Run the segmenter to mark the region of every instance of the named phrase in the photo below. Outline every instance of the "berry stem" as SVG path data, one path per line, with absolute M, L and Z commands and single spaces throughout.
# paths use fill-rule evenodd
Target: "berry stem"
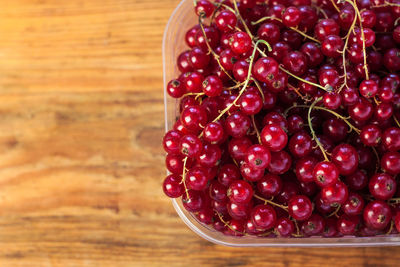
M 260 93 L 264 104 L 265 101 L 265 96 L 261 87 L 259 83 L 256 79 L 252 78 L 251 78 L 253 82 L 254 82 Z
M 232 77 L 225 69 L 221 64 L 219 59 L 219 55 L 212 49 L 210 45 L 207 37 L 205 31 L 204 26 L 202 20 L 204 18 L 204 14 L 203 13 L 199 15 L 199 23 L 204 39 L 206 44 L 209 51 L 209 53 L 211 53 L 217 62 L 223 72 L 228 76 L 230 80 L 234 80 L 235 81 Z
M 329 159 L 325 150 L 322 144 L 316 135 L 312 125 L 312 121 L 311 114 L 312 110 L 316 105 L 316 104 L 322 100 L 322 97 L 318 97 L 309 107 L 308 114 L 308 122 L 311 133 L 313 138 L 317 144 L 321 151 L 325 160 L 325 161 L 329 161 Z
M 376 168 L 376 173 L 378 172 L 380 164 L 380 160 L 379 155 L 375 147 L 372 147 L 373 152 L 377 159 Z
M 253 40 L 254 38 L 246 23 L 242 17 L 239 10 L 237 5 L 237 1 L 235 0 L 233 0 L 234 7 L 235 11 L 235 13 L 237 17 L 241 22 L 242 23 L 244 28 L 247 33 L 251 38 Z
M 283 68 L 280 64 L 279 69 L 283 71 L 287 74 L 298 80 L 302 81 L 303 82 L 319 88 L 327 92 L 331 92 L 332 90 L 332 88 L 328 86 L 326 87 L 324 87 L 320 85 L 306 80 L 294 74 L 293 74 L 284 68 Z
M 333 6 L 338 13 L 340 13 L 340 9 L 339 8 L 335 2 L 334 0 L 330 0 Z
M 183 170 L 181 183 L 183 183 L 185 190 L 185 194 L 186 192 L 187 199 L 189 199 L 188 189 L 187 188 L 185 180 L 186 178 L 186 165 L 188 157 L 185 157 L 183 160 Z
M 221 214 L 215 210 L 214 210 L 217 215 L 221 221 L 226 226 L 231 230 L 242 235 L 246 235 L 246 233 L 238 231 L 230 226 L 230 224 L 223 219 Z
M 327 218 L 334 216 L 338 218 L 339 217 L 337 213 L 338 213 L 341 207 L 341 205 L 337 205 L 336 209 L 332 213 L 327 216 Z
M 342 120 L 353 130 L 358 134 L 360 134 L 361 131 L 356 127 L 349 122 L 348 119 L 349 118 L 344 117 L 336 112 L 321 106 L 314 106 L 313 109 L 319 110 L 323 110 L 330 113 L 334 115 L 338 118 Z M 287 114 L 288 112 L 289 111 L 294 108 L 310 108 L 310 106 L 306 105 L 297 105 L 290 107 L 283 113 Z M 322 99 L 321 97 L 320 99 Z
M 290 29 L 298 33 L 304 37 L 309 39 L 320 44 L 321 44 L 321 42 L 313 37 L 307 34 L 295 27 L 287 27 Z M 282 20 L 278 18 L 269 16 L 265 16 L 267 17 L 264 17 L 255 22 L 251 22 L 252 25 L 255 25 L 267 20 L 269 20 L 269 19 L 278 21 L 282 23 Z
M 249 69 L 247 77 L 245 81 L 241 90 L 240 90 L 238 95 L 232 103 L 223 110 L 220 113 L 213 121 L 214 122 L 218 121 L 226 112 L 230 110 L 232 106 L 234 106 L 243 93 L 246 89 L 249 83 L 251 76 L 251 74 L 255 56 L 255 54 L 257 50 L 258 45 L 261 43 L 265 44 L 270 50 L 271 48 L 269 44 L 269 43 L 264 40 L 258 40 L 255 44 L 252 54 L 250 58 Z
M 365 42 L 365 37 L 362 24 L 362 20 L 361 15 L 357 6 L 356 0 L 353 0 L 353 2 L 349 0 L 343 0 L 353 6 L 354 9 L 356 14 L 355 19 L 358 18 L 360 27 L 361 34 L 363 42 L 363 51 L 364 63 L 364 67 L 366 78 L 366 80 L 369 80 L 369 74 L 367 66 L 367 60 Z
M 385 235 L 389 235 L 392 231 L 393 230 L 394 222 L 392 219 L 390 225 L 389 229 L 385 234 Z
M 395 114 L 393 114 L 393 118 L 398 127 L 400 128 L 400 123 L 397 118 Z
M 342 55 L 343 67 L 344 76 L 343 74 L 344 79 L 344 83 L 343 84 L 338 91 L 339 94 L 340 92 L 345 85 L 348 89 L 347 80 L 347 76 L 346 61 L 345 57 L 349 39 L 351 34 L 354 30 L 355 25 L 357 21 L 357 15 L 356 17 L 355 15 L 352 23 L 350 27 L 348 32 L 345 37 L 345 42 L 343 47 L 343 51 L 341 51 Z M 330 1 L 334 2 L 333 0 Z
M 255 119 L 253 114 L 251 117 L 253 126 L 255 130 L 257 137 L 259 143 L 261 144 L 260 132 L 259 131 L 256 124 Z
M 288 207 L 283 205 L 278 204 L 270 200 L 268 200 L 255 194 L 254 193 L 254 197 L 265 202 L 265 204 L 268 204 L 273 205 L 282 209 L 286 211 L 288 211 Z

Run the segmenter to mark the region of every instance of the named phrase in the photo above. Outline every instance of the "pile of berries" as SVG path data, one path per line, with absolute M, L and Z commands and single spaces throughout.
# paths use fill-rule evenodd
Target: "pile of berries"
M 166 167 L 170 173 L 163 182 L 164 193 L 170 198 L 182 198 L 183 206 L 203 223 L 225 234 L 234 236 L 253 235 L 261 237 L 366 236 L 397 234 L 400 229 L 400 173 L 400 47 L 400 0 L 273 0 L 269 1 L 257 0 L 194 0 L 194 8 L 199 23 L 187 31 L 185 41 L 189 48 L 180 54 L 176 65 L 182 74 L 169 82 L 166 90 L 171 97 L 179 99 L 179 116 L 173 128 L 164 135 L 163 144 L 166 153 Z

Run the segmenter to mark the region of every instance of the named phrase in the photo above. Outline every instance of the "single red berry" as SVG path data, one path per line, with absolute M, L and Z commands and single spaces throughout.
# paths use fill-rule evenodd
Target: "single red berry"
M 309 198 L 305 196 L 301 195 L 296 195 L 289 200 L 288 207 L 288 211 L 290 216 L 299 221 L 303 221 L 308 219 L 311 215 L 313 209 L 312 204 Z
M 265 170 L 263 169 L 267 168 L 271 160 L 271 156 L 270 152 L 265 146 L 261 145 L 253 145 L 247 150 L 246 161 L 249 164 L 251 168 Z
M 369 185 L 369 190 L 370 192 L 375 198 L 383 200 L 387 200 L 393 197 L 396 192 L 396 188 L 397 188 L 395 179 L 391 176 L 389 174 L 381 173 L 377 173 L 370 178 Z
M 292 163 L 292 159 L 288 153 L 282 150 L 283 151 L 276 152 L 272 152 L 271 155 L 271 161 L 267 169 L 270 173 L 280 175 L 286 173 L 290 168 Z
M 248 52 L 251 49 L 252 45 L 252 41 L 249 35 L 245 32 L 238 31 L 240 32 L 236 32 L 232 35 L 230 44 L 231 46 L 232 51 L 238 55 L 244 54 Z
M 357 229 L 357 227 L 359 223 L 359 218 L 355 216 L 349 216 L 345 214 L 342 214 L 337 221 L 337 228 L 340 233 L 344 235 L 354 235 Z
M 234 180 L 229 186 L 227 193 L 228 198 L 233 202 L 239 204 L 245 204 L 250 202 L 253 196 L 253 190 L 250 184 L 245 181 L 241 180 Z
M 362 81 L 359 87 L 359 91 L 361 95 L 367 98 L 372 98 L 377 94 L 379 89 L 378 85 L 375 81 L 371 80 L 366 80 Z
M 262 229 L 267 230 L 273 228 L 275 225 L 277 217 L 276 214 L 275 210 L 270 206 L 261 204 L 256 206 L 252 209 L 251 214 L 252 221 L 258 229 Z
M 287 135 L 283 129 L 277 125 L 275 124 L 269 124 L 271 125 L 266 125 L 263 129 L 260 136 L 261 138 L 262 143 L 273 152 L 281 151 L 286 145 L 288 141 L 288 139 Z
M 297 179 L 301 182 L 305 183 L 309 183 L 314 181 L 314 179 L 313 172 L 315 167 L 318 162 L 314 157 L 306 157 L 298 160 L 296 164 L 295 171 Z
M 286 9 L 282 16 L 282 21 L 285 26 L 290 27 L 295 27 L 299 25 L 301 21 L 301 14 L 300 10 L 297 7 L 291 6 L 287 8 Z
M 400 172 L 400 153 L 398 152 L 388 152 L 384 154 L 381 159 L 381 166 L 382 170 L 390 174 L 395 175 L 399 174 Z
M 245 179 L 251 182 L 255 182 L 261 179 L 264 173 L 264 169 L 255 169 L 251 167 L 248 163 L 244 162 L 243 161 L 240 167 L 240 171 L 244 179 Z
M 274 59 L 270 57 L 263 57 L 259 59 L 254 63 L 254 65 L 252 71 L 253 74 L 256 79 L 262 82 L 266 82 L 270 81 L 275 80 L 278 74 L 279 66 L 278 62 Z
M 368 227 L 375 229 L 380 230 L 384 229 L 390 222 L 392 218 L 392 214 L 390 206 L 384 202 L 379 200 L 377 200 L 369 203 L 365 208 L 363 213 L 363 217 L 364 221 Z
M 320 215 L 316 214 L 312 214 L 309 218 L 302 223 L 301 228 L 302 232 L 307 236 L 311 236 L 320 235 L 323 231 L 325 227 L 325 222 L 323 218 Z
M 223 85 L 221 79 L 214 75 L 211 75 L 207 77 L 206 78 L 202 83 L 202 87 L 203 91 L 206 95 L 210 97 L 214 97 L 220 95 L 223 89 Z
M 293 234 L 295 230 L 295 226 L 293 222 L 293 221 L 286 217 L 281 217 L 276 221 L 275 230 L 280 237 L 289 237 Z M 400 215 L 399 217 L 399 229 L 400 227 Z
M 341 37 L 337 35 L 328 35 L 330 36 L 326 36 L 323 41 L 321 46 L 321 50 L 322 52 L 325 56 L 335 58 L 341 56 L 340 51 L 343 49 L 344 43 Z
M 181 196 L 182 196 L 185 191 L 183 183 L 181 183 L 181 179 L 179 176 L 172 174 L 168 176 L 167 176 L 164 181 L 163 184 L 163 190 L 166 195 L 171 198 L 177 198 Z
M 219 170 L 218 174 L 218 178 L 217 178 L 220 183 L 226 187 L 228 187 L 233 181 L 238 180 L 241 178 L 240 171 L 238 167 L 236 165 L 232 164 L 223 164 Z
M 325 202 L 326 201 L 328 204 L 335 205 L 343 205 L 347 199 L 348 197 L 348 190 L 346 185 L 342 182 L 338 181 L 338 182 L 332 185 L 328 186 L 322 188 L 321 192 L 321 196 Z
M 359 161 L 358 153 L 354 147 L 348 144 L 341 144 L 337 146 L 336 146 L 332 152 L 331 158 L 332 162 L 336 165 L 341 175 L 349 175 L 353 173 L 357 169 Z
M 308 155 L 312 152 L 313 145 L 312 143 L 312 139 L 307 133 L 303 132 L 298 132 L 292 136 L 289 142 L 289 149 L 292 154 L 293 155 L 298 158 L 300 158 L 304 157 Z
M 182 202 L 185 209 L 191 212 L 197 212 L 201 210 L 205 207 L 206 201 L 204 193 L 201 191 L 188 190 L 187 194 L 183 194 L 182 198 Z
M 281 192 L 283 186 L 281 178 L 277 175 L 272 174 L 268 174 L 264 176 L 257 182 L 257 188 L 258 190 L 263 196 L 268 198 L 276 196 Z
M 400 150 L 400 128 L 394 127 L 393 127 L 386 129 L 383 133 L 382 138 L 382 142 L 385 148 L 390 151 L 396 151 Z
M 198 0 L 195 7 L 196 14 L 199 16 L 210 17 L 214 10 L 214 6 L 210 1 L 206 0 Z
M 203 148 L 203 145 L 201 141 L 197 136 L 190 134 L 189 134 L 182 137 L 179 146 L 180 153 L 184 156 L 186 156 L 190 158 L 194 158 L 198 156 L 202 152 Z
M 329 186 L 334 184 L 338 181 L 339 175 L 339 171 L 335 164 L 331 162 L 322 161 L 315 165 L 313 172 L 313 178 L 315 183 L 321 187 L 324 187 Z
M 220 30 L 223 32 L 228 32 L 233 31 L 237 23 L 237 18 L 235 14 L 227 10 L 223 10 L 216 16 L 215 20 L 215 24 L 219 30 Z
M 343 203 L 342 209 L 344 213 L 350 216 L 354 216 L 359 215 L 361 214 L 364 208 L 365 202 L 362 196 L 356 193 L 352 192 L 350 192 L 348 198 L 344 204 Z
M 362 141 L 364 145 L 371 146 L 376 146 L 380 143 L 382 134 L 380 129 L 377 125 L 371 124 L 367 125 L 365 125 L 362 129 L 360 135 L 361 141 Z
M 251 122 L 250 118 L 242 113 L 240 112 L 235 112 L 227 117 L 225 121 L 225 129 L 227 133 L 233 137 L 238 138 L 245 136 L 250 128 Z

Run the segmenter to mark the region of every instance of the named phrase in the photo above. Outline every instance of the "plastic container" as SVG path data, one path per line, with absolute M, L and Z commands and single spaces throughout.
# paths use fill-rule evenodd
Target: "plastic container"
M 247 236 L 239 237 L 227 236 L 215 230 L 211 227 L 200 223 L 192 214 L 185 210 L 183 206 L 180 198 L 171 200 L 178 214 L 187 226 L 196 233 L 205 239 L 217 244 L 229 246 L 244 247 L 322 247 L 370 246 L 393 246 L 400 245 L 400 236 L 352 237 L 328 238 L 317 237 L 305 238 L 264 238 Z M 193 0 L 183 0 L 177 7 L 172 14 L 166 27 L 163 40 L 163 60 L 164 82 L 165 123 L 166 131 L 171 129 L 178 114 L 176 108 L 177 104 L 176 100 L 168 96 L 165 89 L 169 80 L 176 78 L 179 74 L 176 64 L 176 57 L 183 51 L 187 49 L 184 40 L 185 32 L 196 23 L 197 19 L 193 9 Z

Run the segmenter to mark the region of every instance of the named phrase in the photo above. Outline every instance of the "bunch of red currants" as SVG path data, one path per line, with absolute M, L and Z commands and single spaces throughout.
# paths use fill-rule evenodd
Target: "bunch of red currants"
M 194 7 L 199 23 L 186 32 L 185 40 L 189 49 L 180 54 L 177 60 L 180 76 L 168 83 L 167 92 L 171 97 L 179 99 L 179 117 L 171 130 L 164 135 L 163 144 L 166 153 L 166 167 L 170 173 L 162 183 L 166 195 L 172 198 L 181 198 L 184 207 L 202 222 L 225 234 L 234 236 L 253 235 L 261 237 L 364 236 L 395 234 L 400 230 L 400 188 L 398 176 L 400 172 L 400 48 L 400 0 L 272 0 L 267 2 L 262 0 L 194 0 Z

